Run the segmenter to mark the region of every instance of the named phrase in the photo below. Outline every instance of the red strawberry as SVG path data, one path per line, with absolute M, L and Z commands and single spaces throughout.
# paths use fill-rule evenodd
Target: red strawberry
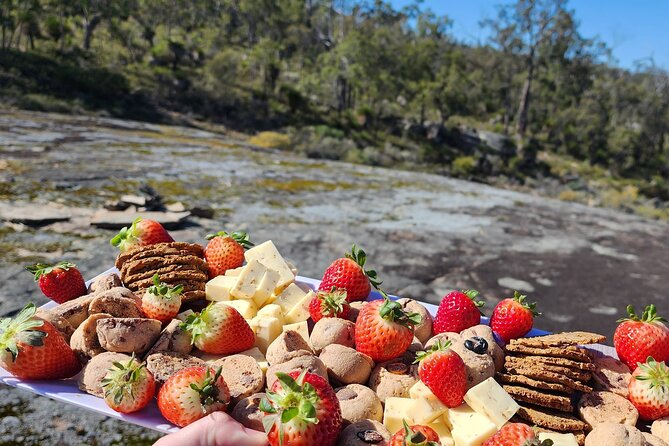
M 385 297 L 384 299 L 371 301 L 361 309 L 355 324 L 355 340 L 356 350 L 369 356 L 376 362 L 380 362 L 395 358 L 406 352 L 413 339 L 413 327 L 421 322 L 421 316 L 416 313 L 406 314 L 400 304 Z
M 227 270 L 236 268 L 242 266 L 244 259 L 244 254 L 245 250 L 254 245 L 249 240 L 249 235 L 245 232 L 234 232 L 230 234 L 226 232 L 222 231 L 217 233 L 207 235 L 206 238 L 209 241 L 204 251 L 204 255 L 208 265 L 209 269 L 210 278 L 225 274 Z
M 142 409 L 147 406 L 149 402 L 153 400 L 156 387 L 154 377 L 146 368 L 144 364 L 139 362 L 133 357 L 126 363 L 115 362 L 101 382 L 104 392 L 104 399 L 107 405 L 114 410 L 121 413 L 131 413 Z
M 452 343 L 448 340 L 443 343 L 440 339 L 427 351 L 418 353 L 415 361 L 419 363 L 418 373 L 421 380 L 445 405 L 452 408 L 461 405 L 467 389 L 467 374 L 464 362 L 459 355 L 449 348 Z
M 346 253 L 345 257 L 335 260 L 325 271 L 319 287 L 320 291 L 328 291 L 335 287 L 346 290 L 347 294 L 347 299 L 349 302 L 366 300 L 371 290 L 372 284 L 376 289 L 381 283 L 377 277 L 377 273 L 373 270 L 365 270 L 364 266 L 366 262 L 366 254 L 362 249 L 358 249 L 354 243 L 350 253 Z
M 225 411 L 230 401 L 230 394 L 227 384 L 221 376 L 221 367 L 216 371 L 204 366 L 183 368 L 170 376 L 160 389 L 157 399 L 158 408 L 163 416 L 170 422 L 179 427 L 183 427 L 215 411 Z
M 293 371 L 288 374 L 280 372 L 276 374 L 278 379 L 267 393 L 267 397 L 262 399 L 259 408 L 267 414 L 261 419 L 267 433 L 270 446 L 284 445 L 289 446 L 335 446 L 342 426 L 342 417 L 339 402 L 334 391 L 327 381 L 318 375 L 306 372 Z
M 401 430 L 394 434 L 390 441 L 389 446 L 439 446 L 441 445 L 438 434 L 431 428 L 427 426 L 419 425 L 409 426 L 404 420 L 404 429 Z
M 618 320 L 619 324 L 614 334 L 614 345 L 619 358 L 632 370 L 636 368 L 638 363 L 643 362 L 650 356 L 661 362 L 669 361 L 669 328 L 662 322 L 667 322 L 664 318 L 657 316 L 655 305 L 648 305 L 640 318 L 636 314 L 634 309 L 631 305 L 627 307 L 629 317 Z
M 490 327 L 507 343 L 512 339 L 520 338 L 524 336 L 533 328 L 534 317 L 541 315 L 536 310 L 536 303 L 526 303 L 526 295 L 522 295 L 516 290 L 513 298 L 508 298 L 500 301 L 494 309 L 490 321 Z
M 110 242 L 112 246 L 117 247 L 123 252 L 137 245 L 144 246 L 158 243 L 173 242 L 174 240 L 159 222 L 152 220 L 144 219 L 137 217 L 133 222 L 130 228 L 124 227 L 116 236 L 112 238 Z
M 637 409 L 641 418 L 650 421 L 669 416 L 669 367 L 663 362 L 656 362 L 653 358 L 649 357 L 645 363 L 640 363 L 632 375 L 628 389 L 629 391 L 629 399 Z
M 230 306 L 220 303 L 212 303 L 199 313 L 191 314 L 181 326 L 191 334 L 193 344 L 199 349 L 207 353 L 224 355 L 237 353 L 252 348 L 255 343 L 255 334 L 247 322 L 237 310 Z
M 77 374 L 82 367 L 76 356 L 59 331 L 50 323 L 35 316 L 36 308 L 31 302 L 13 319 L 7 318 L 0 320 L 0 365 L 16 377 L 24 379 L 39 379 L 50 380 L 68 378 Z
M 475 290 L 467 290 L 463 291 L 453 291 L 444 296 L 439 305 L 433 324 L 433 330 L 434 334 L 446 332 L 454 332 L 458 333 L 466 329 L 480 324 L 480 320 L 481 314 L 479 308 L 485 304 L 481 301 L 475 300 L 479 293 Z
M 315 323 L 322 318 L 346 318 L 350 310 L 350 306 L 346 298 L 347 294 L 345 290 L 341 290 L 334 287 L 329 291 L 319 291 L 309 304 L 309 311 L 312 319 Z
M 497 433 L 486 441 L 482 446 L 513 446 L 552 445 L 552 441 L 546 440 L 543 442 L 539 442 L 534 431 L 530 426 L 520 423 L 509 423 L 501 428 Z
M 155 284 L 147 289 L 142 298 L 142 311 L 146 317 L 159 320 L 163 323 L 169 322 L 176 317 L 179 312 L 181 305 L 181 294 L 183 290 L 183 285 L 178 285 L 175 287 L 170 287 L 166 284 L 160 281 L 158 273 L 153 276 L 153 283 Z
M 75 265 L 69 262 L 63 261 L 54 265 L 42 264 L 39 263 L 25 268 L 34 275 L 34 280 L 38 283 L 41 290 L 45 296 L 60 304 L 86 294 L 87 290 L 83 277 Z

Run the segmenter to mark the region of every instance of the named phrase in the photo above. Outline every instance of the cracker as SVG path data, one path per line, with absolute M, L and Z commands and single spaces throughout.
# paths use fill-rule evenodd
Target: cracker
M 153 256 L 151 255 L 174 253 L 180 251 L 186 251 L 199 257 L 204 257 L 204 249 L 202 245 L 182 242 L 172 242 L 168 243 L 160 243 L 151 245 L 135 246 L 126 251 L 119 254 L 115 262 L 115 266 L 120 270 L 124 263 L 130 259 L 138 259 Z
M 206 262 L 201 258 L 189 253 L 180 254 L 171 254 L 157 255 L 136 260 L 132 260 L 125 262 L 121 270 L 121 275 L 126 277 L 147 272 L 148 271 L 176 264 L 188 264 L 201 269 L 206 268 Z
M 541 427 L 554 430 L 560 432 L 571 432 L 584 431 L 590 427 L 584 422 L 572 415 L 548 409 L 526 405 L 521 405 L 516 415 L 523 419 Z
M 193 301 L 202 300 L 206 298 L 206 294 L 205 291 L 187 291 L 182 294 L 182 302 L 189 302 Z
M 160 275 L 166 274 L 171 272 L 186 271 L 199 271 L 204 272 L 195 265 L 190 263 L 178 263 L 169 265 L 157 267 L 143 272 L 131 275 L 126 275 L 124 278 L 124 283 L 131 283 L 147 279 L 151 279 L 156 273 Z
M 558 373 L 544 371 L 528 368 L 512 366 L 509 366 L 505 369 L 512 374 L 522 375 L 536 380 L 563 384 L 575 390 L 587 393 L 591 392 L 592 388 L 587 385 Z
M 503 389 L 515 400 L 540 406 L 567 412 L 573 412 L 573 407 L 570 397 L 566 396 L 552 394 L 537 390 L 519 386 L 507 385 L 502 385 Z
M 593 376 L 595 383 L 595 387 L 599 390 L 603 390 L 612 392 L 621 396 L 627 398 L 629 393 L 628 388 L 631 377 L 631 372 L 628 366 L 617 359 L 610 356 L 602 356 L 593 358 L 593 364 L 596 368 L 593 372 Z
M 163 274 L 159 274 L 160 281 L 170 285 L 184 284 L 190 282 L 200 282 L 205 283 L 208 279 L 208 275 L 202 271 L 191 270 L 189 271 L 181 271 L 171 272 Z M 132 290 L 136 289 L 147 288 L 154 284 L 152 278 L 148 278 L 128 283 L 125 285 Z
M 496 376 L 497 380 L 509 384 L 517 384 L 538 389 L 554 391 L 555 392 L 564 393 L 570 395 L 575 391 L 568 386 L 558 383 L 546 382 L 537 380 L 521 375 L 513 375 L 501 373 L 497 373 Z
M 547 347 L 556 347 L 582 345 L 600 343 L 606 340 L 605 336 L 596 333 L 577 331 L 575 332 L 566 332 L 542 336 L 516 339 L 511 341 L 511 345 L 519 345 L 542 348 Z
M 550 372 L 560 374 L 577 381 L 588 382 L 591 378 L 591 373 L 589 372 L 572 369 L 565 367 L 535 362 L 533 358 L 529 359 L 518 358 L 520 357 L 507 356 L 505 359 L 505 367 L 520 367 L 533 370 L 539 373 Z
M 571 359 L 576 361 L 589 362 L 591 358 L 586 352 L 579 348 L 574 346 L 558 347 L 546 347 L 542 348 L 511 344 L 509 344 L 505 347 L 507 352 L 518 353 L 525 355 L 532 355 L 550 357 L 564 358 Z
M 549 365 L 552 365 L 566 367 L 586 371 L 595 371 L 595 366 L 591 361 L 585 362 L 577 361 L 565 358 L 561 358 L 545 356 L 534 356 L 516 355 L 514 356 L 520 359 Z

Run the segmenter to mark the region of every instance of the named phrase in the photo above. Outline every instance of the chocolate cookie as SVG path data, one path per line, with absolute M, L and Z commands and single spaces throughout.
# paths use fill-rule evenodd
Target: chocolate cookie
M 617 359 L 610 356 L 602 356 L 593 358 L 593 364 L 596 368 L 593 372 L 593 377 L 595 381 L 595 388 L 599 390 L 603 390 L 612 392 L 626 398 L 628 397 L 628 388 L 631 377 L 631 372 L 628 366 Z
M 522 345 L 508 344 L 506 347 L 507 352 L 523 354 L 523 355 L 555 357 L 560 358 L 565 358 L 583 362 L 589 362 L 591 359 L 589 355 L 584 350 L 574 346 L 560 347 L 530 347 Z
M 193 267 L 204 271 L 206 268 L 206 262 L 202 259 L 193 255 L 165 255 L 161 256 L 150 257 L 126 262 L 121 270 L 121 274 L 123 278 L 128 278 L 140 275 L 145 275 L 149 272 L 172 265 L 189 265 Z
M 574 380 L 585 382 L 589 381 L 592 377 L 591 373 L 566 367 L 551 365 L 534 361 L 534 358 L 528 358 L 526 359 L 510 356 L 505 357 L 505 368 L 513 367 L 530 368 L 542 372 L 551 372 L 563 375 Z
M 205 291 L 187 291 L 189 292 L 184 292 L 182 295 L 182 302 L 189 302 L 193 301 L 202 300 L 206 298 L 206 294 Z
M 634 405 L 629 400 L 612 392 L 596 391 L 589 394 L 584 394 L 581 398 L 577 406 L 578 416 L 593 428 L 601 423 L 610 422 L 635 426 L 638 420 L 639 414 Z
M 521 405 L 517 413 L 519 417 L 536 425 L 542 427 L 560 432 L 570 432 L 585 431 L 589 426 L 585 423 L 572 415 L 543 408 Z
M 182 242 L 171 242 L 169 243 L 160 243 L 151 245 L 137 246 L 133 247 L 126 251 L 119 254 L 115 262 L 117 269 L 121 270 L 123 265 L 127 260 L 132 259 L 136 260 L 142 258 L 151 257 L 157 255 L 175 254 L 181 250 L 201 258 L 204 258 L 204 249 L 202 245 Z
M 532 389 L 519 386 L 503 385 L 503 389 L 516 400 L 540 406 L 567 412 L 573 412 L 573 407 L 570 397 L 560 395 L 556 395 L 537 390 Z
M 595 370 L 595 366 L 592 362 L 588 361 L 587 362 L 577 361 L 565 358 L 561 358 L 545 356 L 534 356 L 516 355 L 516 357 L 520 359 L 532 362 L 536 362 L 544 364 L 565 367 L 587 371 L 591 371 Z
M 125 276 L 124 281 L 127 284 L 133 283 L 148 279 L 152 280 L 152 278 L 155 274 L 159 274 L 159 276 L 165 275 L 169 273 L 186 271 L 205 272 L 199 269 L 194 265 L 186 263 L 187 264 L 176 264 L 159 267 L 129 276 Z
M 557 347 L 581 345 L 600 343 L 606 340 L 605 336 L 599 334 L 588 332 L 577 331 L 575 332 L 567 332 L 528 338 L 521 338 L 513 340 L 509 343 L 512 345 L 520 345 L 528 347 L 536 347 L 540 348 L 549 347 Z
M 198 270 L 190 270 L 188 271 L 179 271 L 162 274 L 159 274 L 160 281 L 172 285 L 191 282 L 206 282 L 208 277 L 206 273 Z M 152 278 L 148 278 L 132 282 L 125 283 L 127 287 L 132 290 L 136 290 L 149 287 L 154 284 Z
M 521 375 L 514 375 L 499 373 L 496 376 L 497 380 L 504 383 L 513 384 L 519 384 L 528 387 L 556 392 L 571 395 L 575 390 L 563 384 L 540 381 Z
M 540 368 L 529 368 L 512 366 L 508 366 L 507 371 L 512 374 L 522 375 L 536 380 L 562 384 L 575 390 L 587 393 L 591 392 L 592 388 L 580 382 L 560 374 L 543 370 Z

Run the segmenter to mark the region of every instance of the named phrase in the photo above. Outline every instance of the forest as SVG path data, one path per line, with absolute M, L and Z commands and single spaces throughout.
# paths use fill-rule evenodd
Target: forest
M 547 192 L 562 199 L 627 208 L 655 217 L 666 217 L 669 198 L 669 74 L 647 59 L 631 70 L 615 67 L 608 47 L 596 37 L 581 35 L 578 18 L 567 0 L 521 0 L 502 2 L 482 25 L 491 37 L 478 45 L 462 43 L 451 34 L 452 21 L 416 3 L 400 10 L 383 1 L 325 0 L 1 0 L 0 5 L 0 102 L 17 108 L 72 113 L 100 113 L 115 117 L 222 127 L 251 136 L 253 144 L 295 151 L 313 157 L 389 166 L 419 166 L 426 170 L 499 184 L 559 184 L 558 188 Z

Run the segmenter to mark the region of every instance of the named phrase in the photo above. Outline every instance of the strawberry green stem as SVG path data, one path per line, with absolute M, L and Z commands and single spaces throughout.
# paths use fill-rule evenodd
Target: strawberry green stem
M 12 361 L 15 361 L 19 353 L 18 344 L 21 343 L 35 347 L 43 345 L 43 338 L 47 336 L 46 332 L 35 329 L 44 325 L 44 321 L 34 317 L 36 313 L 36 308 L 34 304 L 28 303 L 14 319 L 6 318 L 0 320 L 0 355 L 4 352 L 9 352 L 12 357 Z
M 119 233 L 110 240 L 110 244 L 115 247 L 119 248 L 122 253 L 139 242 L 139 237 L 142 233 L 138 227 L 139 222 L 143 219 L 141 217 L 137 217 L 133 222 L 130 228 L 124 226 L 119 232 Z
M 641 322 L 651 323 L 656 322 L 667 322 L 666 319 L 657 315 L 657 310 L 654 304 L 646 306 L 641 316 L 642 317 L 637 316 L 634 308 L 632 305 L 628 305 L 626 309 L 628 314 L 628 318 L 622 318 L 617 321 L 619 323 L 626 321 Z
M 158 274 L 157 273 L 152 277 L 153 285 L 147 289 L 149 293 L 159 297 L 163 297 L 167 300 L 177 296 L 180 296 L 183 290 L 183 285 L 178 285 L 174 287 L 170 287 L 165 283 L 161 282 Z
M 220 231 L 216 233 L 207 234 L 205 238 L 208 240 L 210 240 L 216 237 L 229 237 L 241 245 L 245 249 L 249 249 L 255 245 L 250 241 L 248 233 L 241 231 L 237 231 L 230 233 L 224 231 Z
M 38 263 L 34 265 L 26 267 L 26 270 L 34 274 L 34 280 L 37 282 L 42 275 L 47 275 L 51 273 L 54 269 L 61 269 L 66 271 L 72 268 L 76 267 L 76 265 L 70 262 L 66 261 L 62 261 L 54 265 Z
M 380 285 L 383 283 L 378 278 L 377 272 L 374 270 L 365 270 L 364 267 L 367 259 L 365 251 L 363 249 L 359 249 L 354 243 L 352 246 L 351 252 L 345 254 L 345 257 L 354 260 L 361 268 L 364 273 L 368 278 L 372 286 L 376 289 L 380 291 Z
M 412 329 L 422 321 L 422 316 L 418 313 L 408 313 L 404 311 L 402 307 L 398 302 L 390 300 L 388 296 L 385 292 L 381 291 L 381 293 L 384 297 L 384 301 L 379 309 L 379 313 L 382 318 L 390 322 L 394 322 Z
M 524 308 L 529 310 L 535 318 L 542 315 L 536 309 L 536 302 L 530 303 L 526 301 L 527 295 L 521 295 L 518 291 L 514 291 L 513 300 L 519 303 Z

